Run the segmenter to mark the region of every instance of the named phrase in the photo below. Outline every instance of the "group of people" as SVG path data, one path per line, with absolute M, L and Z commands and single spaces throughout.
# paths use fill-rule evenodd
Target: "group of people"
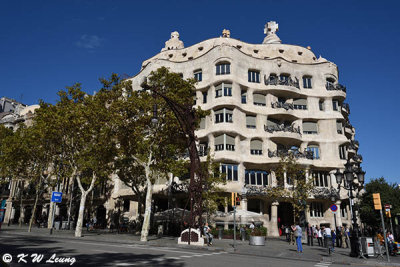
M 314 246 L 314 239 L 316 239 L 319 246 L 323 247 L 327 247 L 328 242 L 333 242 L 330 244 L 334 252 L 334 247 L 350 248 L 350 232 L 348 227 L 339 226 L 339 227 L 332 229 L 328 226 L 321 226 L 321 227 L 308 224 L 306 228 L 307 244 L 309 246 Z M 297 245 L 297 251 L 301 253 L 303 250 L 301 242 L 302 232 L 302 228 L 297 224 L 289 226 L 282 226 L 282 233 L 285 233 L 286 239 L 289 243 L 294 245 L 295 241 Z
M 386 234 L 386 239 L 388 246 L 388 250 L 390 255 L 396 255 L 397 249 L 394 238 L 393 234 L 389 231 Z M 383 237 L 382 231 L 378 231 L 377 235 L 376 236 L 377 240 L 379 240 L 381 246 L 385 245 L 385 241 Z

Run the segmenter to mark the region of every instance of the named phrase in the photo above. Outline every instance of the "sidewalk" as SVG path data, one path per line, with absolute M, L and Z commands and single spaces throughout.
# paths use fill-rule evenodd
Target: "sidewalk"
M 221 239 L 223 240 L 214 239 L 213 246 L 209 247 L 201 247 L 181 245 L 177 245 L 177 238 L 171 237 L 163 237 L 149 236 L 149 241 L 145 243 L 140 241 L 140 236 L 126 233 L 119 234 L 115 232 L 113 233 L 103 230 L 99 230 L 92 232 L 87 232 L 84 228 L 83 237 L 79 240 L 113 243 L 125 243 L 165 247 L 176 247 L 194 250 L 226 251 L 231 253 L 261 257 L 274 258 L 293 259 L 317 263 L 322 261 L 335 263 L 342 265 L 369 266 L 400 266 L 400 256 L 394 257 L 390 257 L 391 262 L 387 264 L 386 259 L 379 258 L 361 259 L 353 258 L 349 256 L 350 249 L 335 248 L 335 252 L 332 256 L 328 256 L 326 249 L 316 246 L 310 247 L 303 244 L 304 253 L 296 253 L 296 245 L 289 245 L 285 240 L 276 238 L 268 238 L 265 246 L 250 246 L 248 241 L 239 241 L 235 242 L 235 250 L 233 247 L 233 240 Z M 2 233 L 30 236 L 39 236 L 54 239 L 60 238 L 77 240 L 74 236 L 74 231 L 70 230 L 57 230 L 53 231 L 53 235 L 49 235 L 49 229 L 45 228 L 32 228 L 32 232 L 28 234 L 26 225 L 20 228 L 16 225 L 7 226 L 3 225 L 0 231 L 0 238 Z

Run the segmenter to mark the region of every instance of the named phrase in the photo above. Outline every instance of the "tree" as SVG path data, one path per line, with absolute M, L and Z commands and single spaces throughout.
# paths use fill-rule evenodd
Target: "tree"
M 52 142 L 56 143 L 57 150 L 53 155 L 64 168 L 69 168 L 63 172 L 71 176 L 71 180 L 75 179 L 80 190 L 81 196 L 77 223 L 76 225 L 75 236 L 79 238 L 82 234 L 82 225 L 86 199 L 88 195 L 93 189 L 95 184 L 107 179 L 112 172 L 112 162 L 115 156 L 116 146 L 113 138 L 111 124 L 111 115 L 108 109 L 109 102 L 112 101 L 113 92 L 103 87 L 101 91 L 95 95 L 89 95 L 82 91 L 80 84 L 76 84 L 58 93 L 60 98 L 55 105 L 42 104 L 43 111 L 38 115 L 43 117 L 43 121 L 50 127 L 49 132 L 51 132 L 53 137 Z
M 377 229 L 381 228 L 381 224 L 380 213 L 376 210 L 374 208 L 372 193 L 380 193 L 381 201 L 382 205 L 388 204 L 392 205 L 391 214 L 396 214 L 400 213 L 400 190 L 397 184 L 393 183 L 391 184 L 386 181 L 383 177 L 375 179 L 372 179 L 369 183 L 365 184 L 365 192 L 361 196 L 359 205 L 360 215 L 361 221 L 367 225 Z M 389 222 L 388 217 L 385 221 Z
M 174 114 L 162 98 L 156 96 L 147 91 L 138 91 L 133 89 L 129 81 L 113 87 L 114 91 L 119 93 L 120 97 L 110 105 L 110 109 L 114 115 L 114 120 L 118 145 L 118 158 L 116 166 L 117 172 L 124 182 L 130 186 L 140 199 L 140 193 L 145 188 L 145 210 L 140 241 L 147 241 L 150 224 L 151 207 L 154 183 L 157 178 L 164 176 L 173 169 L 183 165 L 182 159 L 186 151 L 185 137 Z M 169 72 L 165 67 L 151 73 L 148 79 L 150 84 L 156 84 L 165 90 L 171 98 L 177 101 L 189 101 L 193 106 L 193 80 L 183 80 L 179 74 Z
M 312 192 L 314 187 L 312 179 L 307 180 L 304 169 L 297 161 L 293 153 L 289 153 L 288 155 L 282 155 L 278 166 L 275 171 L 278 182 L 278 186 L 270 189 L 270 195 L 274 196 L 276 200 L 277 198 L 283 198 L 293 205 L 293 214 L 294 222 L 299 219 L 300 212 L 304 210 L 306 206 L 306 203 Z M 288 188 L 284 188 L 284 178 L 287 182 L 289 184 Z

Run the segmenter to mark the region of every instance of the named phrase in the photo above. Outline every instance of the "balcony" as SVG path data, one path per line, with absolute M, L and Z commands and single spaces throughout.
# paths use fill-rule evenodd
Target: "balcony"
M 268 156 L 269 158 L 280 157 L 285 157 L 289 155 L 289 154 L 293 154 L 296 159 L 304 158 L 305 159 L 309 159 L 313 160 L 314 158 L 313 153 L 314 152 L 305 150 L 306 151 L 302 152 L 298 150 L 288 149 L 290 150 L 280 150 L 272 151 L 268 149 Z
M 294 109 L 294 105 L 292 103 L 288 103 L 278 102 L 278 101 L 274 103 L 271 103 L 271 107 L 275 109 L 279 108 L 283 108 L 283 109 L 287 110 L 291 109 L 292 110 Z
M 289 77 L 286 79 L 280 79 L 276 76 L 269 76 L 268 79 L 266 75 L 264 75 L 264 84 L 267 85 L 273 85 L 277 86 L 278 85 L 294 87 L 298 89 L 300 89 L 299 84 L 299 82 L 297 78 L 296 77 L 294 81 L 291 77 Z
M 361 163 L 363 161 L 363 157 L 361 155 L 357 154 L 355 155 L 354 155 L 352 159 L 356 162 Z
M 351 140 L 349 146 L 350 149 L 357 150 L 359 147 L 359 142 L 356 140 Z
M 342 110 L 345 114 L 346 112 L 347 117 L 350 113 L 350 108 L 348 103 L 343 103 L 342 106 Z
M 326 89 L 330 91 L 341 91 L 346 92 L 346 87 L 344 85 L 338 84 L 326 83 Z
M 286 125 L 282 123 L 283 124 L 275 125 L 268 125 L 270 126 L 264 125 L 264 129 L 265 131 L 270 133 L 277 132 L 287 132 L 301 134 L 300 126 L 294 126 L 294 124 L 290 125 Z

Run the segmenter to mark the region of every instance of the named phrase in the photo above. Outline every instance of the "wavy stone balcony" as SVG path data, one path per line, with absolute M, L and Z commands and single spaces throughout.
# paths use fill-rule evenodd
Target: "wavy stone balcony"
M 326 89 L 329 91 L 341 91 L 346 92 L 346 90 L 347 90 L 345 86 L 340 84 L 335 84 L 327 83 L 326 85 Z

